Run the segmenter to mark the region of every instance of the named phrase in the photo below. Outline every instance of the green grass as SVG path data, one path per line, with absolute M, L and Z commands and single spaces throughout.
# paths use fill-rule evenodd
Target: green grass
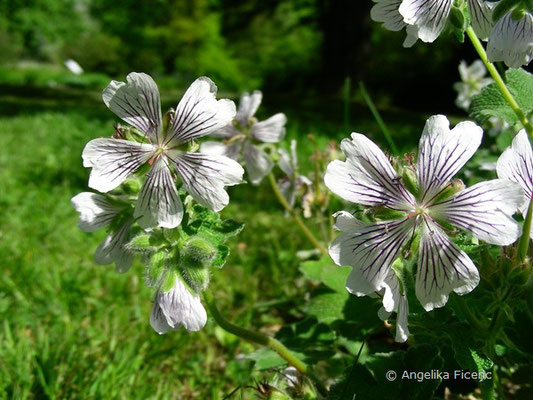
M 251 385 L 265 376 L 238 355 L 250 353 L 255 348 L 227 334 L 210 321 L 204 330 L 190 334 L 183 330 L 158 336 L 148 324 L 154 294 L 143 283 L 144 266 L 139 261 L 124 275 L 117 274 L 112 266 L 101 266 L 93 263 L 93 253 L 106 232 L 87 234 L 77 228 L 77 215 L 70 205 L 70 197 L 87 189 L 88 170 L 82 167 L 81 154 L 84 145 L 92 138 L 110 135 L 115 118 L 98 99 L 98 92 L 37 88 L 28 89 L 12 87 L 11 95 L 4 91 L 0 102 L 0 266 L 0 398 L 94 398 L 221 399 L 237 387 Z M 274 332 L 285 323 L 297 320 L 299 316 L 291 311 L 291 303 L 303 301 L 307 284 L 298 271 L 297 250 L 312 248 L 289 221 L 269 192 L 266 181 L 260 187 L 243 186 L 230 188 L 231 203 L 223 212 L 223 216 L 245 222 L 246 229 L 231 243 L 232 253 L 225 267 L 213 272 L 211 289 L 221 310 L 230 320 L 247 327 L 261 327 L 266 332 Z M 313 148 L 306 133 L 314 133 L 320 145 L 348 136 L 335 122 L 337 112 L 342 122 L 342 106 L 305 100 L 287 110 L 289 121 L 288 138 L 299 138 L 302 164 L 307 165 Z M 372 132 L 379 138 L 379 130 L 364 108 L 353 105 L 359 132 Z M 254 398 L 254 390 L 244 388 L 231 398 Z M 281 112 L 277 99 L 267 99 L 267 111 Z M 412 133 L 398 124 L 397 129 L 405 137 Z M 417 139 L 423 124 L 418 124 L 413 136 Z M 305 111 L 298 115 L 297 106 Z

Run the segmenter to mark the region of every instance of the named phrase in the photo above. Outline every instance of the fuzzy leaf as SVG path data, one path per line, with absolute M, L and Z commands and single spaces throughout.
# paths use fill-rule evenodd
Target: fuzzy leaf
M 480 124 L 486 123 L 490 117 L 497 117 L 506 121 L 511 124 L 518 122 L 517 116 L 505 100 L 495 83 L 493 83 L 483 88 L 481 92 L 472 98 L 472 102 L 469 111 L 470 116 Z M 522 69 L 509 69 L 506 73 L 506 83 L 509 90 L 520 107 L 528 115 L 533 109 L 533 75 Z

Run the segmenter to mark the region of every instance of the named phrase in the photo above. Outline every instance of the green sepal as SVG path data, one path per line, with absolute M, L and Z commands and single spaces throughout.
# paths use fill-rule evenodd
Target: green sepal
M 162 293 L 166 293 L 170 291 L 174 286 L 177 278 L 178 279 L 179 279 L 176 274 L 175 272 L 170 272 L 166 274 L 165 274 L 163 279 L 162 282 L 160 289 Z
M 148 264 L 147 277 L 151 285 L 155 285 L 163 280 L 163 278 L 165 271 L 166 255 L 167 255 L 165 251 L 158 251 L 151 256 Z
M 378 206 L 371 209 L 369 213 L 376 221 L 386 221 L 402 219 L 406 217 L 406 213 L 401 211 L 393 210 L 389 208 L 382 206 Z
M 499 2 L 499 3 L 493 10 L 492 15 L 492 19 L 494 23 L 495 23 L 501 19 L 504 15 L 522 1 L 520 0 L 503 0 Z
M 419 188 L 417 176 L 415 172 L 412 168 L 408 167 L 404 167 L 401 173 L 402 181 L 407 190 L 413 194 L 413 195 L 418 196 L 419 192 Z
M 465 11 L 467 14 L 468 12 L 466 8 L 466 4 L 463 3 L 463 7 L 458 7 L 453 5 L 450 11 L 450 15 L 449 20 L 453 27 L 459 30 L 464 30 L 466 26 L 468 19 L 468 14 L 465 15 Z
M 511 18 L 515 21 L 519 21 L 524 18 L 525 14 L 526 16 L 526 11 L 524 7 L 523 6 L 519 6 L 515 8 L 514 8 L 511 13 Z
M 129 250 L 133 252 L 140 253 L 144 253 L 154 251 L 155 249 L 152 242 L 152 235 L 144 233 L 142 233 L 132 238 L 125 246 Z
M 451 181 L 440 193 L 432 202 L 432 204 L 435 204 L 453 197 L 458 193 L 464 190 L 465 189 L 465 185 L 464 184 L 461 180 L 457 179 Z
M 127 180 L 121 185 L 122 190 L 127 194 L 130 195 L 139 193 L 141 188 L 142 184 L 139 179 L 133 178 L 131 178 Z
M 207 268 L 201 269 L 195 268 L 195 269 L 191 268 L 186 270 L 182 270 L 182 275 L 185 280 L 190 287 L 194 292 L 199 293 L 203 291 L 208 287 L 210 280 L 210 273 Z

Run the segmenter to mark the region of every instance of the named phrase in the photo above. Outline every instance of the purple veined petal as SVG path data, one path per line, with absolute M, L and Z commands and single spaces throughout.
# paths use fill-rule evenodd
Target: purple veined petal
M 449 126 L 449 121 L 444 115 L 434 115 L 427 120 L 420 142 L 417 164 L 418 181 L 422 194 L 421 203 L 430 203 L 459 171 L 464 164 L 470 159 L 480 145 L 483 133 L 482 129 L 473 122 L 467 121 L 459 123 L 450 131 Z
M 262 179 L 272 170 L 274 164 L 270 157 L 263 151 L 256 146 L 246 142 L 244 146 L 244 159 L 246 166 L 247 173 L 250 180 L 254 185 L 259 184 Z
M 397 313 L 396 326 L 396 332 L 395 341 L 401 343 L 405 342 L 408 338 L 410 333 L 408 327 L 408 323 L 409 307 L 407 298 L 405 295 L 401 295 L 399 301 Z
M 350 213 L 346 211 L 338 211 L 332 215 L 335 221 L 333 228 L 339 231 L 355 230 L 364 227 L 366 224 L 361 221 L 357 219 Z
M 295 203 L 295 186 L 291 180 L 287 179 L 284 179 L 277 183 L 277 185 L 282 195 L 287 201 L 291 207 L 293 207 Z
M 94 232 L 110 224 L 111 222 L 122 209 L 122 208 L 112 204 L 105 198 L 107 197 L 95 193 L 87 192 L 83 192 L 78 194 L 71 199 L 71 203 L 75 210 L 80 213 L 78 225 L 84 232 Z
M 217 138 L 229 139 L 242 133 L 237 129 L 237 128 L 233 126 L 233 122 L 224 126 L 216 131 L 209 134 L 209 136 Z
M 143 228 L 147 228 L 155 226 L 171 229 L 176 227 L 181 223 L 183 216 L 183 206 L 178 194 L 175 181 L 172 177 L 169 162 L 166 156 L 160 154 L 154 162 L 142 187 L 137 200 L 134 215 L 138 220 L 139 225 Z
M 426 220 L 422 229 L 416 278 L 416 296 L 426 311 L 430 311 L 444 306 L 448 300 L 449 294 L 453 291 L 460 295 L 468 294 L 479 284 L 479 274 L 471 259 L 461 250 L 432 222 Z
M 237 113 L 235 119 L 244 127 L 255 114 L 262 100 L 262 92 L 256 89 L 251 95 L 246 92 L 241 96 Z
M 133 142 L 120 139 L 100 138 L 89 141 L 82 152 L 83 166 L 92 168 L 88 186 L 101 192 L 105 193 L 117 187 L 149 160 L 156 150 L 152 145 Z
M 324 180 L 326 185 L 333 193 L 350 202 L 371 206 L 383 206 L 397 210 L 410 211 L 416 207 L 414 198 L 405 188 L 384 153 L 370 140 L 361 134 L 352 133 L 352 140 L 344 139 L 341 143 L 341 149 L 346 156 L 346 162 L 335 160 L 328 165 Z
M 523 191 L 519 185 L 513 182 L 499 179 L 481 182 L 462 191 L 452 198 L 430 207 L 431 218 L 444 220 L 455 226 L 470 232 L 474 236 L 488 243 L 499 245 L 509 245 L 515 242 L 521 234 L 521 227 L 512 217 L 523 201 Z
M 291 158 L 288 152 L 284 149 L 278 149 L 278 154 L 279 152 L 280 157 L 278 161 L 278 165 L 280 168 L 287 176 L 292 177 L 293 175 L 293 170 L 292 165 Z
M 339 266 L 349 265 L 354 267 L 352 273 L 347 280 L 347 289 L 352 293 L 358 295 L 366 295 L 372 291 L 379 290 L 392 265 L 393 261 L 397 258 L 403 248 L 413 236 L 416 223 L 416 218 L 407 218 L 403 220 L 383 222 L 363 226 L 360 228 L 343 232 L 329 245 L 329 253 L 334 262 Z
M 187 191 L 197 202 L 212 210 L 217 212 L 224 208 L 229 202 L 229 196 L 225 190 L 225 186 L 231 186 L 241 183 L 244 172 L 243 168 L 236 161 L 224 156 L 217 156 L 200 153 L 178 153 L 168 154 L 179 176 L 180 176 Z
M 168 131 L 165 135 L 164 144 L 168 147 L 173 147 L 186 142 L 209 134 L 217 131 L 231 123 L 236 113 L 235 104 L 230 100 L 226 99 L 216 100 L 217 87 L 212 80 L 206 77 L 201 77 L 195 80 L 185 93 L 178 105 L 169 124 Z
M 267 143 L 275 143 L 280 141 L 285 135 L 285 125 L 287 121 L 286 116 L 282 113 L 278 113 L 263 121 L 254 123 L 250 129 L 250 136 L 255 139 Z
M 443 30 L 445 26 L 452 6 L 453 0 L 403 0 L 399 8 L 399 12 L 404 18 L 404 22 L 409 25 L 415 25 L 417 28 L 417 34 L 420 39 L 425 42 L 433 42 L 440 34 Z
M 519 208 L 525 218 L 530 200 L 533 195 L 533 152 L 527 134 L 525 130 L 521 130 L 514 138 L 511 146 L 505 150 L 497 161 L 496 169 L 499 178 L 504 179 L 518 183 L 522 188 L 524 192 L 524 198 Z
M 371 19 L 377 22 L 381 22 L 386 29 L 393 31 L 399 31 L 406 26 L 402 16 L 399 11 L 399 7 L 403 0 L 373 0 L 376 4 L 372 7 L 371 12 Z
M 533 17 L 528 11 L 521 20 L 517 21 L 513 19 L 511 11 L 498 21 L 494 27 L 489 37 L 487 47 L 487 56 L 490 62 L 503 61 L 509 68 L 518 68 L 529 63 L 533 56 Z
M 204 327 L 207 320 L 207 314 L 201 302 L 198 294 L 194 294 L 185 286 L 180 277 L 176 276 L 174 286 L 168 292 L 164 293 L 160 290 L 158 290 L 150 319 L 151 325 L 156 332 L 163 334 L 172 329 L 177 329 L 182 326 L 189 332 L 198 331 Z
M 134 256 L 123 247 L 130 240 L 130 229 L 133 221 L 127 221 L 120 226 L 116 231 L 110 233 L 99 246 L 96 251 L 94 257 L 95 261 L 99 264 L 107 265 L 114 262 L 116 267 L 116 272 L 123 273 L 128 271 L 133 261 Z
M 476 34 L 480 39 L 484 40 L 488 38 L 491 32 L 493 27 L 492 16 L 492 10 L 495 6 L 484 0 L 468 0 L 468 6 L 472 28 Z
M 407 297 L 401 293 L 401 288 L 399 280 L 395 273 L 392 269 L 390 269 L 382 284 L 380 292 L 384 294 L 382 300 L 383 305 L 378 312 L 379 318 L 384 321 L 389 318 L 392 312 L 397 312 L 396 325 L 396 332 L 395 341 L 401 343 L 405 342 L 408 338 L 409 334 L 408 325 L 408 318 L 409 310 Z
M 123 120 L 146 134 L 152 143 L 158 143 L 158 137 L 161 131 L 162 123 L 160 100 L 158 88 L 153 79 L 148 74 L 132 72 L 127 77 L 127 83 L 115 81 L 112 81 L 104 90 L 102 94 L 103 100 L 110 110 Z

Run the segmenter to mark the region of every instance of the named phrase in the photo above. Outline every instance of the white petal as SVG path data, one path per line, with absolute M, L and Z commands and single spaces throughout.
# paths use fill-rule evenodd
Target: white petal
M 475 266 L 467 254 L 460 250 L 435 224 L 428 222 L 421 235 L 418 265 L 416 280 L 416 296 L 426 311 L 445 306 L 451 290 L 461 295 L 471 292 L 479 284 L 479 274 Z
M 168 328 L 166 328 L 160 314 L 163 315 L 169 328 L 174 329 L 183 326 L 189 331 L 197 331 L 204 327 L 207 320 L 207 316 L 198 294 L 192 294 L 190 290 L 185 286 L 180 278 L 176 277 L 175 283 L 172 289 L 166 293 L 158 292 L 155 300 L 154 309 L 152 312 L 151 323 L 154 330 L 161 334 L 165 333 Z M 160 308 L 157 311 L 156 307 Z
M 496 169 L 499 178 L 504 179 L 518 183 L 522 188 L 524 192 L 524 198 L 519 208 L 525 218 L 531 197 L 533 196 L 533 152 L 527 134 L 525 130 L 521 130 L 514 138 L 511 146 L 503 152 L 497 162 Z
M 244 172 L 243 168 L 235 161 L 225 156 L 216 156 L 199 153 L 187 153 L 170 155 L 176 169 L 183 182 L 186 189 L 196 201 L 214 211 L 219 211 L 229 203 L 229 196 L 223 187 L 235 185 L 241 183 Z
M 256 89 L 250 96 L 249 93 L 243 93 L 240 100 L 238 110 L 235 119 L 240 122 L 244 127 L 255 114 L 262 100 L 262 92 Z
M 492 13 L 493 5 L 485 0 L 468 0 L 469 11 L 471 22 L 472 27 L 479 38 L 483 40 L 487 39 L 491 32 L 493 27 L 492 17 Z
M 94 258 L 97 263 L 105 265 L 115 262 L 117 272 L 122 273 L 127 271 L 130 267 L 133 261 L 134 255 L 125 250 L 124 245 L 130 240 L 130 235 L 131 221 L 128 221 L 120 226 L 116 231 L 110 233 L 104 240 L 97 249 L 95 253 Z
M 333 214 L 333 218 L 335 218 L 335 224 L 333 225 L 334 229 L 341 231 L 353 230 L 361 228 L 366 225 L 361 221 L 357 219 L 350 213 L 346 211 L 339 211 Z
M 404 28 L 406 24 L 403 20 L 403 16 L 399 12 L 399 7 L 403 0 L 374 0 L 377 4 L 374 5 L 371 10 L 371 19 L 378 22 L 382 22 L 384 27 L 389 30 L 394 31 L 398 31 Z
M 115 81 L 112 81 L 104 90 L 102 94 L 104 103 L 118 116 L 126 122 L 147 134 L 153 142 L 157 141 L 157 137 L 161 130 L 162 122 L 159 91 L 155 82 L 149 75 L 142 73 L 138 73 L 132 72 L 127 77 L 127 83 Z
M 491 244 L 504 245 L 509 245 L 515 242 L 522 232 L 519 224 L 511 217 L 523 202 L 523 191 L 518 184 L 505 180 L 497 179 L 479 183 L 458 193 L 455 197 L 430 207 L 430 211 L 432 218 L 445 220 L 452 224 L 469 232 L 479 239 Z
M 331 244 L 329 248 L 329 254 L 337 265 L 350 265 L 354 267 L 352 274 L 348 279 L 347 285 L 357 284 L 347 288 L 351 293 L 369 294 L 357 285 L 369 285 L 376 290 L 380 290 L 383 281 L 387 275 L 393 262 L 412 236 L 415 225 L 415 217 L 403 220 L 397 221 L 381 222 L 346 231 L 339 235 Z
M 483 133 L 482 129 L 474 123 L 469 121 L 459 123 L 450 131 L 449 122 L 445 116 L 441 115 L 431 116 L 427 121 L 420 141 L 418 158 L 417 162 L 418 182 L 422 191 L 421 201 L 427 204 L 446 186 L 452 178 L 473 155 L 480 145 Z
M 278 161 L 278 165 L 280 168 L 287 176 L 292 177 L 293 173 L 291 159 L 288 152 L 284 149 L 278 149 L 278 154 L 279 152 L 280 157 Z
M 72 198 L 71 203 L 75 210 L 80 213 L 78 225 L 84 232 L 93 232 L 110 224 L 113 218 L 123 209 L 110 203 L 105 196 L 88 192 L 82 192 Z
M 222 155 L 230 158 L 236 161 L 239 157 L 239 154 L 243 146 L 243 140 L 237 140 L 230 143 L 231 144 L 226 144 L 222 142 L 208 141 L 201 144 L 200 149 L 200 153 L 206 153 L 212 155 Z
M 272 169 L 274 164 L 270 157 L 266 153 L 250 143 L 246 142 L 244 149 L 244 160 L 246 164 L 246 168 L 250 181 L 254 184 L 258 184 Z
M 396 326 L 396 332 L 395 341 L 401 343 L 406 342 L 410 333 L 408 327 L 408 321 L 409 309 L 407 297 L 405 295 L 401 295 L 399 301 L 397 313 Z
M 160 154 L 155 161 L 140 191 L 136 205 L 134 216 L 141 219 L 137 221 L 142 228 L 147 228 L 155 226 L 171 229 L 177 227 L 181 222 L 183 215 L 183 207 L 177 191 L 176 184 L 172 177 L 168 159 L 164 156 Z
M 414 25 L 418 28 L 418 37 L 425 42 L 432 42 L 440 35 L 446 24 L 453 1 L 454 0 L 403 0 L 399 8 L 399 12 L 404 18 L 405 24 Z
M 281 113 L 279 113 L 263 121 L 254 123 L 250 129 L 250 134 L 253 138 L 263 142 L 270 143 L 275 143 L 280 141 L 285 135 L 285 126 L 287 119 L 285 115 Z
M 217 87 L 208 77 L 202 77 L 193 82 L 190 86 L 179 103 L 170 123 L 168 135 L 166 135 L 164 142 L 167 146 L 172 147 L 180 144 L 209 134 L 215 132 L 230 123 L 236 114 L 235 104 L 230 100 L 226 99 L 216 100 Z
M 344 139 L 341 143 L 341 149 L 346 156 L 346 162 L 335 160 L 328 165 L 324 180 L 327 187 L 333 192 L 345 200 L 355 203 L 371 206 L 377 206 L 382 205 L 389 208 L 399 210 L 410 210 L 414 208 L 414 198 L 405 188 L 384 153 L 370 140 L 361 134 L 352 133 L 352 140 Z
M 497 22 L 488 39 L 487 52 L 488 59 L 492 62 L 499 61 L 504 61 L 507 66 L 511 68 L 518 68 L 529 63 L 533 56 L 533 17 L 528 11 L 522 19 L 518 21 L 514 20 L 509 12 Z
M 117 187 L 126 179 L 150 159 L 155 150 L 152 145 L 133 142 L 120 139 L 99 138 L 90 141 L 85 147 L 82 154 L 83 162 L 84 167 L 92 167 L 88 185 L 92 188 L 105 193 Z
M 233 123 L 230 123 L 226 125 L 215 131 L 211 133 L 210 134 L 211 137 L 222 138 L 231 138 L 241 133 L 238 129 L 234 127 Z

